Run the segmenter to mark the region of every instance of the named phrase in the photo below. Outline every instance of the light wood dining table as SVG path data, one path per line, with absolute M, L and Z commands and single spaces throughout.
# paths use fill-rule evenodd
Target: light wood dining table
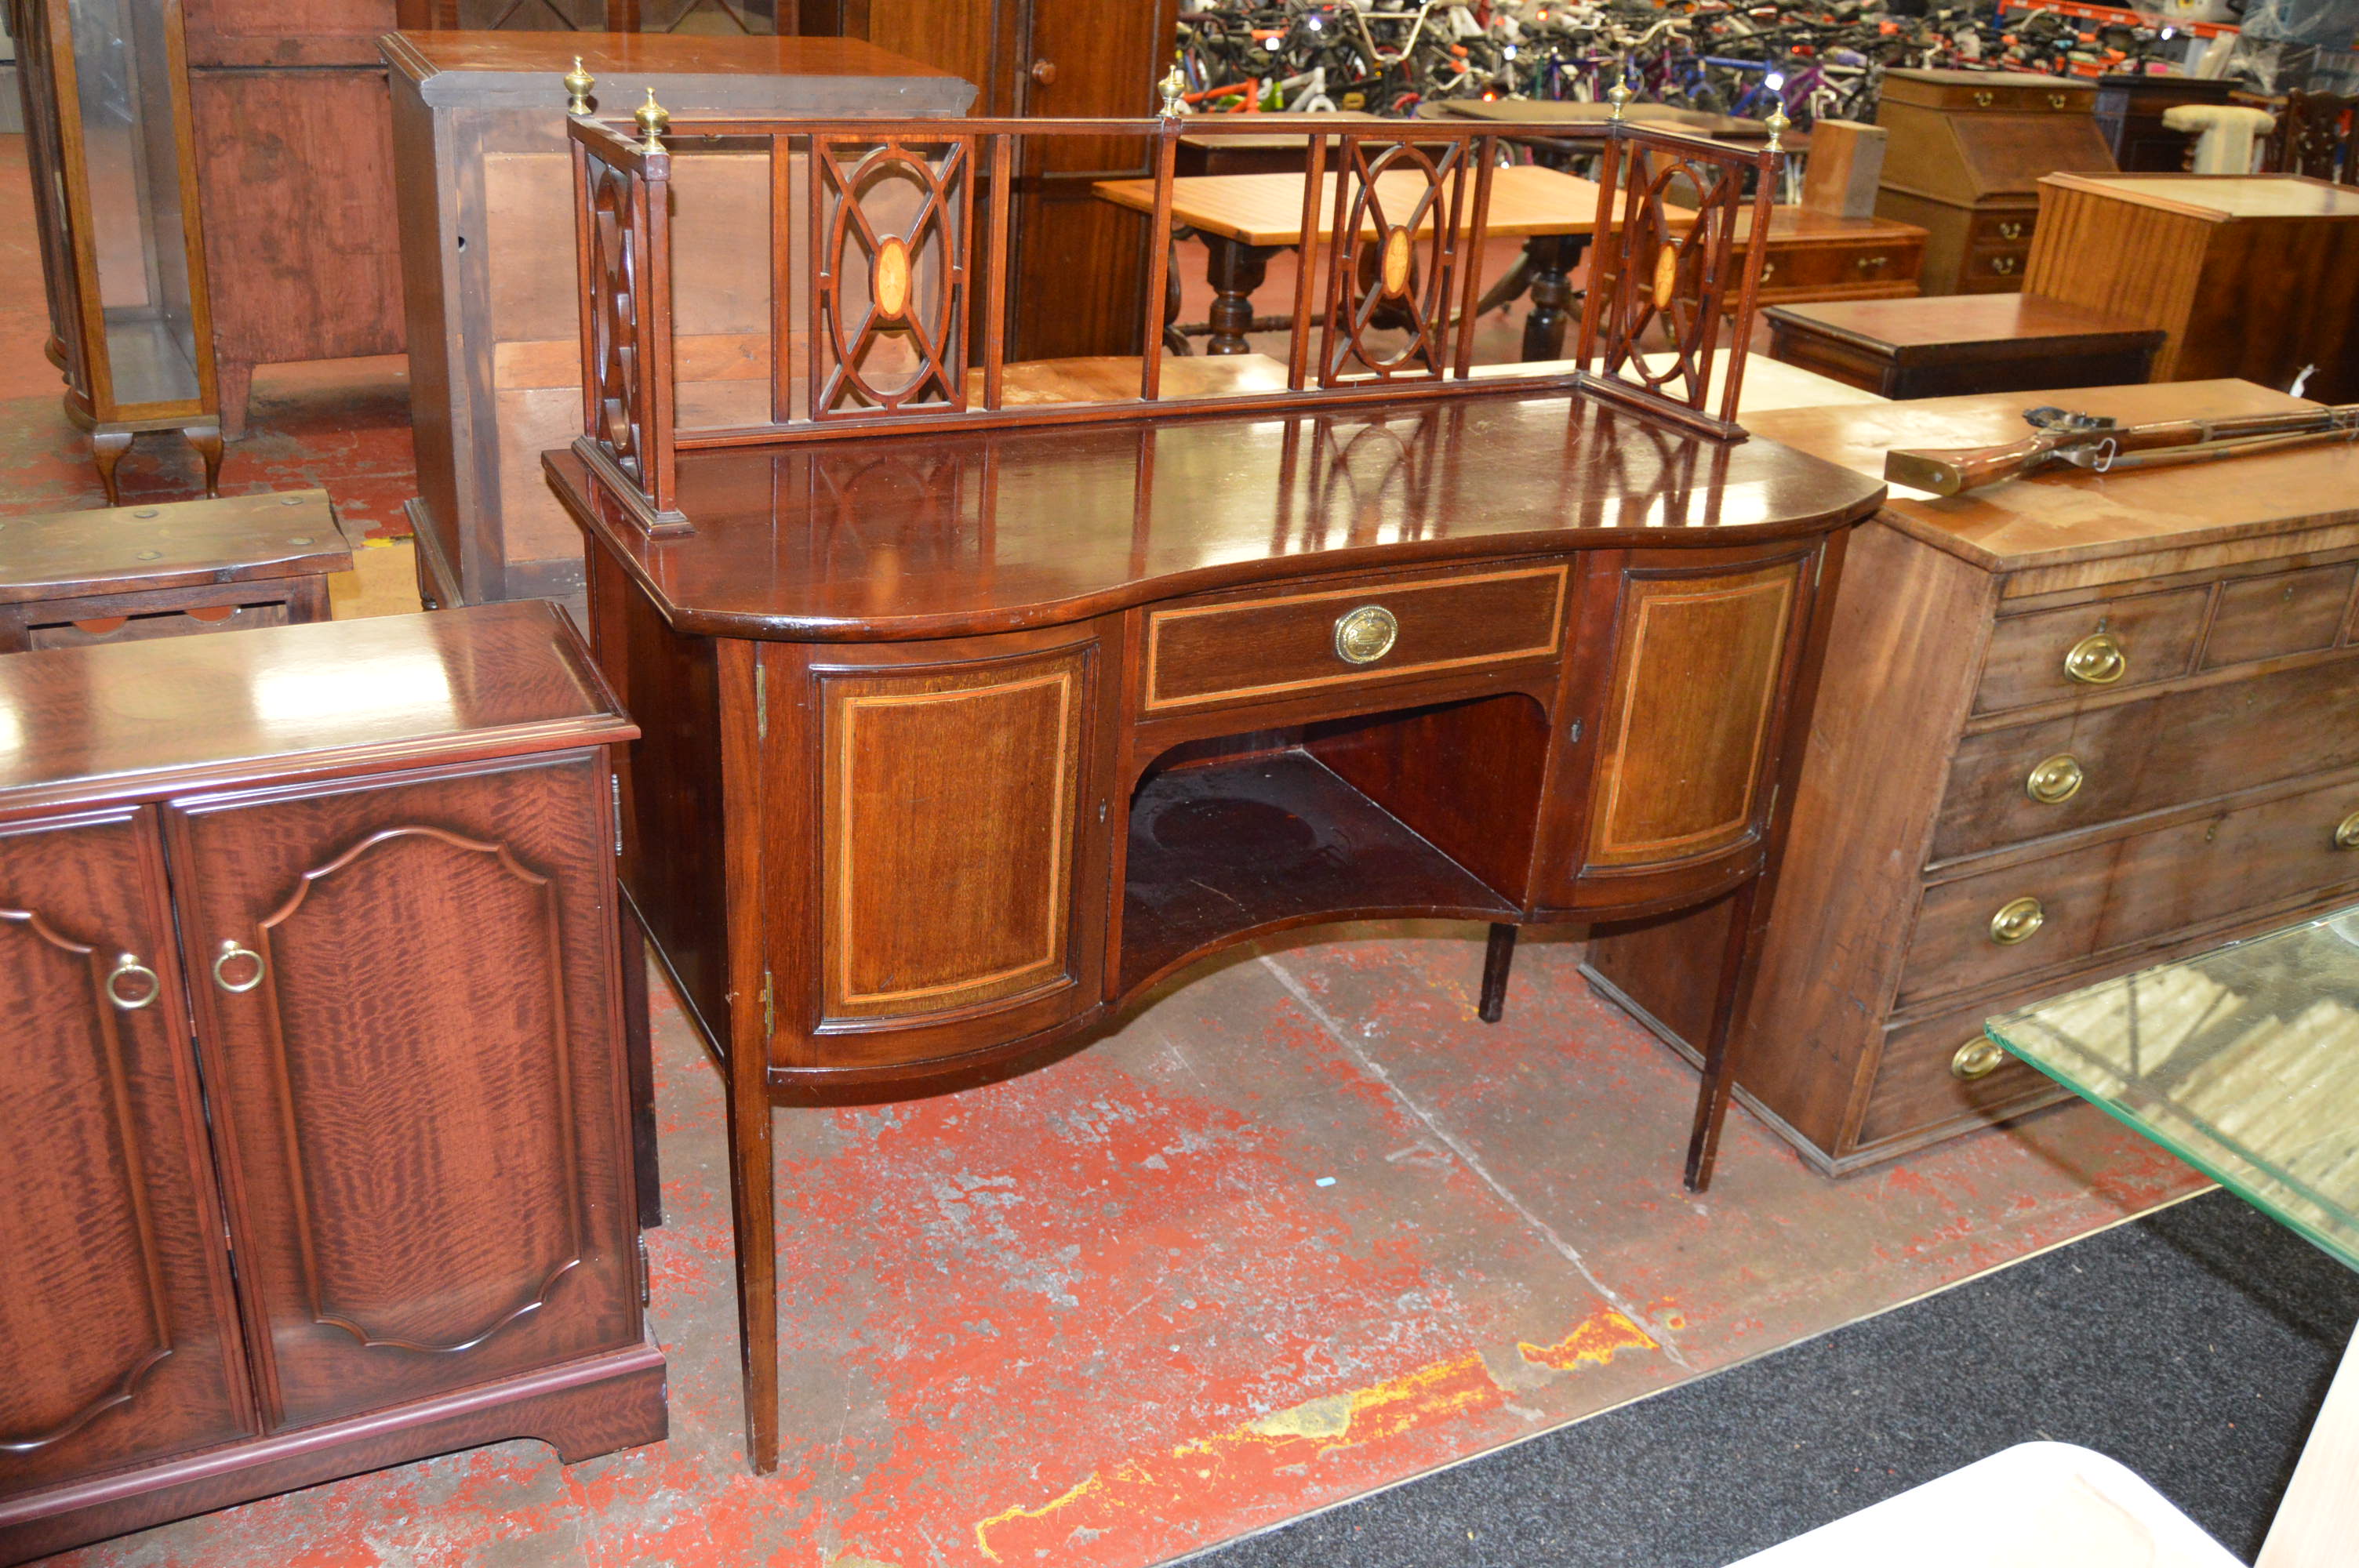
M 1184 177 L 1171 181 L 1172 216 L 1207 246 L 1210 278 L 1215 292 L 1207 354 L 1250 353 L 1247 332 L 1286 329 L 1289 321 L 1257 322 L 1250 300 L 1277 250 L 1300 247 L 1305 175 L 1273 173 Z M 1560 360 L 1572 291 L 1570 278 L 1595 230 L 1600 186 L 1578 177 L 1533 164 L 1494 169 L 1485 233 L 1524 239 L 1533 307 L 1526 322 L 1521 348 L 1526 361 Z M 1402 171 L 1377 177 L 1377 200 L 1388 213 L 1407 213 L 1426 187 L 1422 174 Z M 1154 211 L 1155 180 L 1146 178 L 1098 180 L 1093 188 L 1101 199 L 1143 212 Z M 1332 240 L 1334 174 L 1329 173 L 1317 205 L 1320 241 Z M 1176 318 L 1176 268 L 1168 318 Z M 1675 222 L 1693 213 L 1666 210 Z M 1364 224 L 1364 237 L 1375 238 L 1375 227 Z

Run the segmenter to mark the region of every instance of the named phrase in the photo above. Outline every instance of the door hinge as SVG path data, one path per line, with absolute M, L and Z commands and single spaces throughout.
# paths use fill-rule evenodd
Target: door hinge
M 614 837 L 614 852 L 618 858 L 624 853 L 624 830 L 619 773 L 610 773 L 610 790 L 612 804 Z
M 773 986 L 771 973 L 766 968 L 763 976 L 762 1000 L 766 1040 L 774 1037 L 776 1032 Z
M 1582 741 L 1584 732 L 1584 723 L 1582 719 L 1576 717 L 1569 724 L 1567 732 L 1569 743 L 1577 744 Z
M 766 669 L 757 651 L 754 678 L 756 712 L 757 740 L 766 741 L 767 731 L 766 691 Z
M 639 1293 L 643 1308 L 651 1306 L 651 1264 L 644 1233 L 640 1233 L 636 1239 L 640 1269 Z

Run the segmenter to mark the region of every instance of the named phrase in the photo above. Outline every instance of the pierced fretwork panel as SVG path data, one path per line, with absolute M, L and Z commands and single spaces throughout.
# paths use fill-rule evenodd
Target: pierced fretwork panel
M 813 418 L 846 417 L 932 408 L 956 412 L 967 407 L 965 350 L 973 193 L 973 139 L 958 135 L 880 139 L 814 135 L 813 146 L 810 406 Z
M 1617 123 L 1607 141 L 1601 171 L 1601 228 L 1593 260 L 1593 283 L 1583 318 L 1579 360 L 1595 385 L 1722 434 L 1742 435 L 1734 417 L 1764 245 L 1734 249 L 1741 224 L 1766 235 L 1778 152 L 1746 150 Z M 1715 358 L 1726 354 L 1719 397 L 1713 396 Z M 1733 314 L 1724 306 L 1734 290 L 1738 303 Z M 1745 194 L 1749 177 L 1756 191 Z
M 586 161 L 586 263 L 590 282 L 585 367 L 589 381 L 584 432 L 605 451 L 623 473 L 645 488 L 643 408 L 644 372 L 641 330 L 641 237 L 637 232 L 635 182 L 623 171 L 592 157 Z
M 1440 380 L 1448 355 L 1451 286 L 1465 225 L 1469 141 L 1427 144 L 1340 137 L 1320 379 L 1328 387 L 1350 379 Z

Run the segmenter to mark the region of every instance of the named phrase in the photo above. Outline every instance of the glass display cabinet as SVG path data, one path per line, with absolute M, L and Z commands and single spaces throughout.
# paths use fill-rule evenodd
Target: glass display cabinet
M 115 469 L 138 431 L 179 429 L 203 458 L 206 494 L 217 494 L 222 443 L 194 171 L 180 0 L 7 0 L 9 27 L 18 43 L 32 180 L 51 324 L 48 352 L 66 377 L 66 414 L 92 435 L 94 460 L 110 504 L 118 501 Z

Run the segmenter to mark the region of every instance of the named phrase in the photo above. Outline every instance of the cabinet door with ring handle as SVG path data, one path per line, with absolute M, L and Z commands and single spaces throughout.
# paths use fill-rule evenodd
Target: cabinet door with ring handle
M 9 1131 L 0 1148 L 0 1296 L 8 1300 L 8 1334 L 0 1336 L 0 1487 L 1 1498 L 236 1438 L 257 1430 L 234 1311 L 160 852 L 150 812 L 136 808 L 105 819 L 32 826 L 0 833 L 0 1010 L 6 1017 Z

